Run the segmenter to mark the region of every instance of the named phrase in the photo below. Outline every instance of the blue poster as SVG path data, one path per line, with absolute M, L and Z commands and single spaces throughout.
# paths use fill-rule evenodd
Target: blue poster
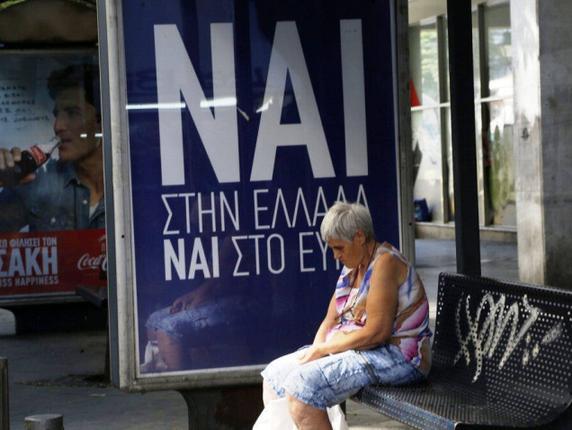
M 171 0 L 159 2 L 123 2 L 135 272 L 135 294 L 139 374 L 144 376 L 216 368 L 229 368 L 262 364 L 311 341 L 324 315 L 341 268 L 318 233 L 324 213 L 337 199 L 367 204 L 373 216 L 377 239 L 399 245 L 399 222 L 391 16 L 390 1 L 339 1 Z

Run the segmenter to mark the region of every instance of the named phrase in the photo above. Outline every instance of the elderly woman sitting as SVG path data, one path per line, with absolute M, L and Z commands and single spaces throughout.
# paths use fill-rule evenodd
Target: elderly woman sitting
M 424 379 L 429 372 L 431 359 L 428 302 L 423 285 L 414 268 L 397 249 L 388 243 L 378 243 L 374 238 L 372 219 L 368 209 L 362 205 L 337 202 L 329 209 L 321 225 L 321 236 L 333 251 L 334 257 L 344 265 L 324 319 L 317 331 L 312 345 L 274 360 L 263 371 L 265 404 L 273 398 L 287 396 L 291 416 L 299 429 L 332 429 L 325 409 L 345 400 L 368 384 L 382 384 L 397 385 L 413 383 Z

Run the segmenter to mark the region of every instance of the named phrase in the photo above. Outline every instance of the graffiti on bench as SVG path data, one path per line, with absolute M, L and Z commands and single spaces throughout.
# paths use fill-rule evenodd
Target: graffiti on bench
M 486 294 L 482 299 L 473 317 L 470 310 L 470 295 L 460 299 L 457 305 L 456 316 L 456 333 L 460 348 L 454 360 L 455 364 L 464 356 L 467 367 L 471 362 L 471 352 L 469 347 L 472 343 L 476 365 L 473 383 L 479 379 L 482 369 L 483 359 L 491 359 L 499 346 L 499 341 L 508 327 L 508 340 L 503 344 L 505 349 L 497 368 L 502 369 L 517 346 L 524 339 L 527 346 L 523 353 L 522 363 L 525 367 L 530 360 L 536 358 L 540 352 L 541 345 L 547 345 L 560 337 L 563 331 L 561 322 L 556 324 L 546 332 L 540 343 L 535 343 L 530 351 L 531 336 L 528 332 L 540 316 L 542 310 L 529 304 L 527 296 L 523 295 L 520 306 L 518 301 L 506 307 L 506 296 L 502 293 L 497 302 L 491 294 Z M 467 334 L 462 333 L 461 321 L 463 307 L 465 311 Z M 521 305 L 524 311 L 520 313 Z

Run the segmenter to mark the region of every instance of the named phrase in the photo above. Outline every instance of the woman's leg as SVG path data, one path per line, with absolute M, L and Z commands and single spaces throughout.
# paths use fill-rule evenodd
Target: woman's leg
M 161 322 L 169 313 L 169 308 L 163 308 L 152 313 L 146 321 L 146 330 L 147 340 L 145 347 L 144 358 L 140 368 L 143 373 L 162 371 L 166 369 L 160 353 L 157 338 L 158 327 Z
M 285 393 L 282 384 L 290 372 L 300 366 L 298 359 L 303 353 L 303 349 L 280 357 L 274 360 L 265 368 L 261 374 L 263 377 L 263 402 L 265 407 L 269 401 L 279 398 L 284 397 Z
M 171 336 L 163 331 L 159 330 L 156 332 L 156 336 L 158 343 L 160 355 L 167 367 L 167 371 L 172 371 L 184 369 L 187 363 L 185 356 L 185 352 L 181 341 Z
M 282 385 L 288 396 L 290 413 L 299 429 L 331 429 L 326 409 L 344 401 L 365 386 L 374 382 L 374 376 L 370 370 L 367 362 L 356 351 L 347 351 L 342 353 L 330 355 L 307 363 L 291 371 Z
M 157 333 L 156 329 L 152 328 L 147 328 L 146 331 L 147 337 L 147 341 L 152 342 L 156 341 L 157 340 L 156 331 Z
M 194 308 L 192 312 L 190 310 L 171 313 L 171 306 L 153 312 L 146 323 L 148 341 L 156 342 L 157 346 L 159 360 L 161 365 L 158 370 L 163 371 L 172 371 L 181 370 L 187 368 L 189 364 L 188 339 L 195 328 L 193 318 L 194 315 L 198 313 Z
M 146 329 L 147 341 L 153 342 L 157 341 L 157 331 L 162 320 L 169 315 L 169 309 L 170 308 L 166 307 L 153 312 L 148 318 L 145 325 Z
M 269 402 L 271 401 L 279 398 L 276 392 L 269 383 L 265 380 L 263 380 L 263 403 L 265 407 L 266 407 Z
M 299 430 L 332 430 L 331 424 L 326 410 L 318 409 L 304 403 L 292 396 L 287 395 L 290 414 L 294 422 Z

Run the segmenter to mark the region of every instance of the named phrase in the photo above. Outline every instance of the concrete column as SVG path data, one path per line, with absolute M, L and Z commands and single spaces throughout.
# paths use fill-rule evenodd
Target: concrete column
M 515 166 L 515 187 L 516 197 L 519 274 L 521 281 L 543 283 L 545 278 L 544 255 L 544 226 L 542 212 L 542 177 L 540 88 L 539 33 L 537 11 L 537 0 L 511 0 L 511 20 L 514 84 L 514 104 L 515 126 L 514 130 Z
M 514 105 L 515 109 L 516 187 L 519 267 L 520 277 L 523 281 L 559 286 L 569 286 L 572 279 L 572 265 L 570 261 L 572 250 L 572 51 L 569 46 L 572 39 L 572 2 L 568 0 L 511 0 L 511 17 L 515 87 Z
M 546 283 L 570 288 L 572 277 L 572 266 L 571 262 L 572 250 L 572 49 L 569 44 L 572 39 L 572 2 L 568 0 L 539 0 L 541 84 L 542 131 L 544 196 L 543 195 L 546 253 Z

